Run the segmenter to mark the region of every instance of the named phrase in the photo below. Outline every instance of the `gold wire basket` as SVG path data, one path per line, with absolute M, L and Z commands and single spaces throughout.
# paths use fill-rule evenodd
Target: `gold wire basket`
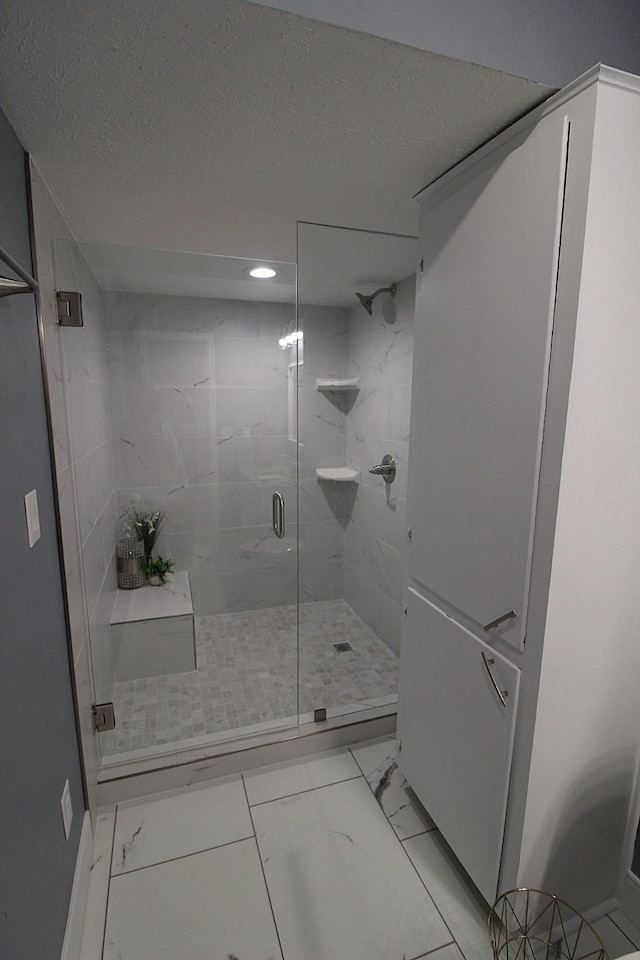
M 530 888 L 517 888 L 506 892 L 497 899 L 491 910 L 488 923 L 489 935 L 495 960 L 590 960 L 609 960 L 607 951 L 600 937 L 585 919 L 571 906 L 554 895 Z

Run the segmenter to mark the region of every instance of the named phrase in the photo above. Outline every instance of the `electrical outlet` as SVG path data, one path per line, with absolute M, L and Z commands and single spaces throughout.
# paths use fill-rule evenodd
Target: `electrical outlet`
M 73 816 L 73 813 L 69 781 L 68 778 L 65 783 L 61 799 L 61 807 L 65 836 L 68 841 L 70 835 Z

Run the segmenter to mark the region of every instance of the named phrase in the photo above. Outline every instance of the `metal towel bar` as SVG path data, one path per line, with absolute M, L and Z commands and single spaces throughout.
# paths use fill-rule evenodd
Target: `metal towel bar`
M 4 263 L 22 279 L 16 280 L 0 276 L 0 297 L 14 294 L 35 292 L 38 288 L 36 280 L 29 274 L 0 246 L 0 260 Z

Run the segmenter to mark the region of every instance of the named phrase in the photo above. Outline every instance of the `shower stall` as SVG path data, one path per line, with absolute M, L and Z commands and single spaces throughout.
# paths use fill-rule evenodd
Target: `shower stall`
M 272 264 L 277 276 L 261 281 L 247 276 L 255 261 L 142 250 L 56 238 L 52 285 L 82 292 L 85 328 L 50 330 L 49 362 L 61 403 L 53 402 L 54 433 L 68 461 L 58 472 L 72 633 L 81 612 L 86 626 L 95 704 L 114 704 L 115 728 L 98 733 L 102 779 L 177 763 L 194 747 L 212 755 L 249 737 L 276 738 L 317 725 L 395 713 L 402 591 L 415 275 L 415 239 L 300 223 L 297 268 L 291 264 Z M 133 517 L 159 513 L 162 523 L 152 554 L 172 559 L 175 570 L 164 585 L 117 590 L 116 545 Z M 394 461 L 395 478 L 369 471 L 386 457 Z M 65 536 L 65 517 L 76 513 L 78 537 Z

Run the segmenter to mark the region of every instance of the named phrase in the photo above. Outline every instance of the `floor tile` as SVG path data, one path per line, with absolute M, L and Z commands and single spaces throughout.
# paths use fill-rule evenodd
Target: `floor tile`
M 458 862 L 442 839 L 438 831 L 432 831 L 404 841 L 403 845 L 467 960 L 491 960 L 492 954 L 487 932 L 488 906 L 472 884 L 464 875 Z
M 304 760 L 298 760 L 247 774 L 244 777 L 249 803 L 254 805 L 361 776 L 361 771 L 347 748 Z
M 397 835 L 402 840 L 433 829 L 435 825 L 411 790 L 397 763 L 397 742 L 393 739 L 386 739 L 380 742 L 351 748 L 352 753 L 374 793 L 376 799 L 387 816 Z
M 113 810 L 100 812 L 96 818 L 92 859 L 87 902 L 84 923 L 81 951 L 82 960 L 101 960 L 105 926 L 105 912 L 109 886 L 110 868 L 114 836 L 115 820 L 115 807 Z
M 591 924 L 599 935 L 603 942 L 611 959 L 618 958 L 635 951 L 636 947 L 618 926 L 614 923 L 610 917 L 606 916 Z
M 253 830 L 241 778 L 176 792 L 163 797 L 143 802 L 135 802 L 119 805 L 117 814 L 112 869 L 114 875 L 187 855 L 252 836 Z
M 634 925 L 621 911 L 617 910 L 612 912 L 609 916 L 613 923 L 617 925 L 621 930 L 634 945 L 634 949 L 640 949 L 640 931 Z
M 452 941 L 451 936 L 363 779 L 359 778 L 253 807 L 252 813 L 267 882 L 286 960 L 411 960 Z
M 281 960 L 281 954 L 254 838 L 112 878 L 105 941 L 104 960 L 260 960 Z
M 451 943 L 432 952 L 424 956 L 429 958 L 429 960 L 463 960 L 463 956 L 457 944 Z M 418 960 L 422 960 L 422 958 L 418 958 Z
M 195 618 L 197 670 L 119 682 L 114 685 L 113 699 L 118 723 L 115 729 L 100 735 L 105 755 L 116 755 L 227 732 L 298 716 L 297 688 L 300 679 L 300 709 L 303 714 L 323 705 L 333 715 L 358 703 L 360 708 L 397 695 L 398 659 L 344 600 L 304 602 L 300 607 L 300 645 L 297 636 L 297 607 L 292 605 Z M 346 644 L 347 649 L 336 648 L 335 643 Z

